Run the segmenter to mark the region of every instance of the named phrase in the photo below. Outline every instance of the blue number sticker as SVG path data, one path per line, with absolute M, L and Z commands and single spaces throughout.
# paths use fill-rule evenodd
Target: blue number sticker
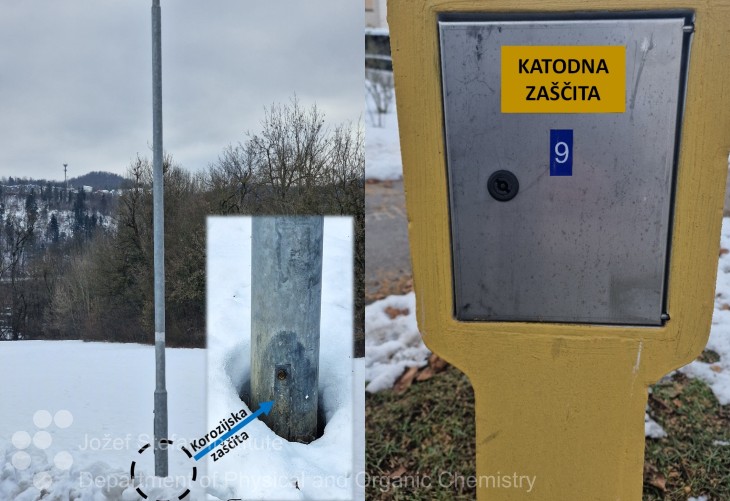
M 573 148 L 573 129 L 550 129 L 550 176 L 572 176 Z

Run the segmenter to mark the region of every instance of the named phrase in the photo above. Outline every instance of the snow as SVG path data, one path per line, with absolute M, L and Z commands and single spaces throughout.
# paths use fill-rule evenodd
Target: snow
M 664 429 L 645 412 L 645 436 L 656 439 L 663 438 L 667 436 L 667 435 Z
M 366 391 L 373 393 L 391 388 L 407 367 L 421 367 L 425 365 L 430 352 L 423 343 L 417 327 L 415 307 L 415 292 L 404 295 L 394 295 L 367 305 L 365 312 L 366 335 L 365 344 Z M 390 316 L 398 312 L 394 319 Z
M 402 179 L 402 167 L 395 99 L 391 103 L 388 113 L 378 117 L 372 97 L 366 91 L 366 106 L 367 110 L 366 121 L 365 148 L 366 179 L 391 180 Z M 382 120 L 382 126 L 380 126 L 379 120 Z
M 365 34 L 367 35 L 380 36 L 389 36 L 389 29 L 380 27 L 379 28 L 373 27 L 366 27 L 365 30 Z
M 40 486 L 47 492 L 43 499 L 76 499 L 84 501 L 141 500 L 133 488 L 140 484 L 148 495 L 180 495 L 179 485 L 167 490 L 154 488 L 152 453 L 140 454 L 136 451 L 151 439 L 153 431 L 154 347 L 134 344 L 88 343 L 80 341 L 11 341 L 0 345 L 0 439 L 0 499 L 35 500 L 41 496 Z M 200 349 L 166 349 L 169 439 L 178 444 L 198 435 L 205 425 L 205 351 Z M 181 485 L 188 482 L 190 467 L 188 458 L 176 449 L 170 451 L 170 474 L 181 478 Z M 211 499 L 204 495 L 200 486 L 191 484 L 191 499 Z M 129 472 L 132 459 L 137 461 L 134 487 L 130 485 Z M 205 476 L 204 465 L 199 465 L 198 475 Z
M 364 471 L 364 427 L 363 360 L 357 360 L 353 365 L 352 350 L 352 232 L 351 218 L 326 217 L 324 228 L 320 371 L 320 396 L 323 400 L 327 422 L 324 435 L 310 444 L 290 443 L 276 436 L 262 421 L 256 420 L 246 427 L 251 438 L 216 462 L 208 460 L 209 473 L 215 481 L 211 492 L 221 498 L 234 497 L 245 499 L 364 499 L 364 489 L 355 485 L 360 472 Z M 250 376 L 249 356 L 239 357 L 250 352 L 250 245 L 251 219 L 247 217 L 209 217 L 208 222 L 208 422 L 210 428 L 231 411 L 247 407 L 238 397 L 238 390 Z
M 74 216 L 72 210 L 60 210 L 56 209 L 48 210 L 48 203 L 37 197 L 36 202 L 38 206 L 37 218 L 35 226 L 36 238 L 41 242 L 50 242 L 50 238 L 46 231 L 50 224 L 52 216 L 56 216 L 59 227 L 59 234 L 61 239 L 73 237 Z M 25 206 L 26 196 L 13 194 L 6 194 L 0 197 L 0 223 L 5 223 L 8 217 L 19 228 L 26 228 L 27 218 Z M 104 215 L 100 210 L 86 210 L 89 217 L 96 215 L 99 225 L 108 230 L 116 231 L 117 225 L 113 215 Z
M 709 364 L 699 361 L 694 361 L 679 370 L 690 377 L 701 379 L 709 385 L 721 405 L 730 405 L 730 253 L 725 253 L 720 255 L 718 266 L 716 292 L 710 336 L 706 348 L 714 351 L 721 357 L 718 362 Z M 721 249 L 730 249 L 730 218 L 724 218 L 722 223 L 721 240 Z

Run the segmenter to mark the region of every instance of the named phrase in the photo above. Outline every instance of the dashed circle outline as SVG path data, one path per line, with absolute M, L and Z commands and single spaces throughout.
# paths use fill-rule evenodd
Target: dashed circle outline
M 139 486 L 134 490 L 144 499 L 148 499 L 148 495 Z M 133 481 L 136 461 L 132 460 L 130 468 L 130 481 Z M 192 475 L 191 480 L 194 482 L 197 478 L 197 467 L 193 464 L 192 471 Z M 178 500 L 182 500 L 190 493 L 190 489 L 186 488 L 184 492 L 177 497 Z M 151 447 L 151 443 L 146 443 L 137 452 L 141 455 L 147 448 Z M 183 446 L 181 446 L 181 450 L 192 460 L 192 454 Z M 161 444 L 173 445 L 173 441 L 166 439 L 160 439 Z M 157 501 L 167 501 L 158 499 Z

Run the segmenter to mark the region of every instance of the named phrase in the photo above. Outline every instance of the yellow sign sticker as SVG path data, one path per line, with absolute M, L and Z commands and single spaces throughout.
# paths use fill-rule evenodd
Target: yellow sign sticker
M 626 105 L 626 71 L 624 46 L 501 46 L 501 113 L 624 113 Z

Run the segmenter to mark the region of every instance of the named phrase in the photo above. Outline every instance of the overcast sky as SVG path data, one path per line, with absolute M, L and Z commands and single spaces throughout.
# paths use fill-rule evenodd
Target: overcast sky
M 258 131 L 264 108 L 274 102 L 287 102 L 295 92 L 304 105 L 318 104 L 329 123 L 358 120 L 363 110 L 363 10 L 361 0 L 162 0 L 163 113 L 164 147 L 178 163 L 191 170 L 202 169 L 215 159 L 225 146 L 243 139 L 245 130 Z M 69 163 L 69 178 L 99 169 L 122 174 L 136 154 L 151 157 L 151 0 L 3 0 L 0 12 L 0 175 L 63 179 L 63 163 Z

